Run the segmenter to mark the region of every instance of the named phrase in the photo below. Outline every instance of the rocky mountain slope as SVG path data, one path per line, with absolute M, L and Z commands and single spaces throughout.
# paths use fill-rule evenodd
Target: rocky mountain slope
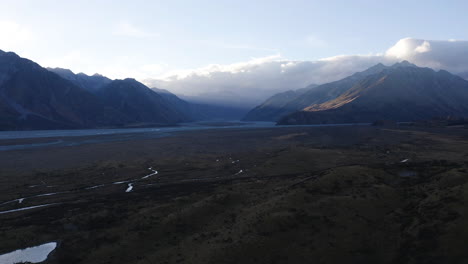
M 358 81 L 368 76 L 376 73 L 387 67 L 382 64 L 378 64 L 362 72 L 359 72 L 341 80 L 317 86 L 316 85 L 312 85 L 292 93 L 290 92 L 281 93 L 274 96 L 252 110 L 246 115 L 245 119 L 252 121 L 277 121 L 284 116 L 300 110 L 312 104 L 322 103 L 337 97 L 343 92 L 350 88 Z
M 234 107 L 227 105 L 218 105 L 195 102 L 193 102 L 189 99 L 182 99 L 168 90 L 151 87 L 151 89 L 166 101 L 168 106 L 181 115 L 181 120 L 188 121 L 217 120 L 237 120 L 242 118 L 245 114 Z M 58 74 L 63 78 L 68 80 L 80 87 L 97 95 L 101 94 L 100 90 L 112 82 L 112 80 L 99 74 L 95 74 L 91 76 L 82 73 L 74 74 L 70 69 L 56 68 L 48 68 L 48 70 Z M 137 100 L 147 100 L 145 92 L 141 93 L 142 97 Z M 145 89 L 141 89 L 141 91 L 148 91 Z M 141 84 L 135 86 L 141 87 Z M 149 97 L 155 97 L 153 95 Z M 128 82 L 126 83 L 132 85 Z
M 113 81 L 102 76 L 89 76 L 82 74 L 74 75 L 71 71 L 54 69 L 58 74 L 44 68 L 32 61 L 20 57 L 14 53 L 0 51 L 0 130 L 51 129 L 107 127 L 124 126 L 135 123 L 162 124 L 173 124 L 178 122 L 192 120 L 183 111 L 166 99 L 144 85 L 133 80 L 121 80 Z
M 172 124 L 174 123 L 190 121 L 191 119 L 188 115 L 186 110 L 181 108 L 171 100 L 168 99 L 168 97 L 162 96 L 134 79 L 125 79 L 123 80 L 115 80 L 97 91 L 96 95 L 104 102 L 115 109 L 134 122 L 143 123 L 151 123 Z
M 291 101 L 298 100 L 306 93 L 311 90 L 318 86 L 313 84 L 304 88 L 296 90 L 291 90 L 276 94 L 269 98 L 263 103 L 250 111 L 247 114 L 242 120 L 249 121 L 276 121 L 278 118 L 298 110 L 296 105 L 290 103 Z
M 309 124 L 332 123 L 364 123 L 382 119 L 398 121 L 412 121 L 442 117 L 468 117 L 468 81 L 446 71 L 435 71 L 429 68 L 421 68 L 403 61 L 390 67 L 385 67 L 376 73 L 357 80 L 349 88 L 341 90 L 337 95 L 325 100 L 318 98 L 314 100 L 301 110 L 282 118 L 278 124 Z
M 47 68 L 48 70 L 53 72 L 59 75 L 63 78 L 71 81 L 81 88 L 82 88 L 91 92 L 96 92 L 103 87 L 113 81 L 105 76 L 99 74 L 95 74 L 91 76 L 87 75 L 83 73 L 74 74 L 71 70 L 67 69 L 59 68 Z

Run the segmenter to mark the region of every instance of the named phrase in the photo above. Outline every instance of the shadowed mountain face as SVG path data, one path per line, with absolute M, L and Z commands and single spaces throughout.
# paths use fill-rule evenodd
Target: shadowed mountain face
M 468 117 L 468 81 L 444 71 L 437 71 L 427 68 L 420 68 L 407 62 L 402 62 L 389 67 L 373 66 L 383 68 L 373 74 L 357 78 L 351 83 L 339 90 L 333 90 L 334 94 L 327 99 L 320 97 L 315 100 L 310 100 L 307 106 L 301 105 L 302 110 L 284 117 L 277 123 L 282 124 L 306 124 L 372 122 L 381 119 L 400 121 L 411 121 L 451 116 Z
M 58 74 L 65 79 L 69 80 L 78 86 L 97 95 L 110 104 L 114 103 L 105 96 L 112 96 L 114 101 L 118 97 L 122 100 L 127 101 L 131 97 L 138 102 L 146 101 L 146 108 L 137 104 L 132 107 L 128 106 L 132 102 L 126 102 L 127 106 L 126 111 L 136 111 L 131 113 L 129 112 L 125 113 L 126 117 L 133 115 L 139 123 L 143 120 L 147 120 L 150 122 L 159 122 L 166 119 L 170 120 L 169 123 L 175 123 L 179 120 L 186 121 L 197 120 L 198 116 L 191 111 L 190 104 L 164 89 L 152 88 L 148 91 L 149 88 L 138 82 L 132 79 L 114 81 L 100 74 L 96 74 L 89 76 L 83 73 L 74 74 L 71 70 L 59 68 L 48 68 L 48 70 Z M 113 87 L 117 86 L 120 88 L 109 90 L 108 86 Z M 168 109 L 174 112 L 173 114 L 163 112 Z M 159 109 L 157 105 L 164 105 L 163 109 Z M 147 106 L 156 102 L 157 106 Z M 127 91 L 126 95 L 122 94 L 123 90 Z M 174 118 L 174 114 L 181 116 Z M 146 109 L 150 113 L 145 113 Z M 159 114 L 154 114 L 155 110 Z M 161 102 L 161 96 L 163 99 Z
M 180 115 L 180 120 L 187 121 L 218 120 L 238 120 L 242 118 L 248 110 L 247 109 L 226 105 L 201 102 L 191 102 L 191 98 L 183 99 L 180 98 L 176 95 L 164 89 L 153 87 L 152 90 L 164 99 L 167 107 L 168 107 Z M 59 68 L 48 68 L 48 70 L 58 74 L 63 78 L 69 80 L 79 87 L 98 95 L 102 96 L 101 90 L 112 82 L 112 80 L 104 76 L 97 74 L 90 76 L 83 73 L 74 74 L 71 70 Z M 140 89 L 140 96 L 146 97 L 147 89 Z M 127 85 L 141 87 L 142 84 L 137 85 L 127 82 Z M 147 98 L 139 98 L 142 100 L 147 100 Z M 149 97 L 155 97 L 153 94 Z M 145 113 L 141 113 L 142 115 L 146 115 Z
M 405 61 L 389 67 L 378 64 L 362 72 L 357 73 L 341 80 L 314 87 L 310 87 L 295 91 L 290 91 L 275 95 L 249 112 L 244 119 L 251 120 L 279 121 L 278 124 L 303 124 L 372 122 L 379 119 L 387 119 L 399 121 L 408 121 L 438 117 L 452 116 L 463 117 L 467 116 L 468 110 L 465 106 L 468 92 L 467 86 L 468 82 L 459 77 L 444 71 L 436 72 L 427 68 L 420 68 Z
M 30 61 L 22 58 L 13 53 L 0 52 L 0 129 L 37 129 L 60 128 L 70 128 L 102 126 L 129 121 L 101 102 L 93 95 L 70 82 Z
M 82 74 L 75 75 L 70 71 L 60 69 L 60 75 L 50 71 L 29 60 L 20 57 L 13 53 L 0 51 L 0 130 L 51 129 L 108 127 L 113 126 L 123 126 L 136 123 L 165 124 L 170 124 L 191 120 L 183 111 L 155 92 L 134 80 L 120 80 L 114 81 L 98 75 L 90 76 Z
M 124 80 L 116 80 L 97 91 L 97 96 L 101 98 L 103 102 L 117 110 L 126 117 L 136 122 L 151 123 L 174 124 L 180 122 L 191 121 L 190 117 L 186 115 L 184 109 L 181 109 L 163 96 L 162 96 L 149 88 L 133 79 L 126 79 Z
M 317 85 L 312 84 L 305 88 L 300 89 L 296 90 L 291 90 L 274 95 L 266 100 L 265 102 L 251 110 L 247 114 L 243 119 L 247 121 L 277 121 L 281 117 L 288 114 L 298 110 L 297 106 L 289 102 L 296 100 L 300 100 L 300 97 L 309 91 L 313 90 Z
M 317 86 L 315 85 L 311 85 L 305 88 L 295 91 L 289 91 L 275 95 L 263 103 L 252 110 L 246 115 L 245 119 L 253 121 L 257 120 L 262 121 L 277 121 L 287 115 L 316 103 L 322 103 L 335 98 L 345 91 L 350 88 L 358 81 L 365 77 L 376 73 L 386 68 L 383 64 L 379 64 L 370 68 L 365 71 L 356 73 L 348 77 L 341 80 Z
M 185 115 L 189 116 L 192 120 L 199 121 L 205 121 L 212 120 L 210 121 L 221 120 L 239 120 L 246 114 L 247 110 L 243 108 L 238 107 L 229 105 L 215 104 L 211 103 L 191 101 L 191 98 L 184 98 L 184 100 L 180 98 L 174 94 L 164 89 L 152 88 L 152 89 L 168 101 L 171 105 L 176 107 L 182 111 Z
M 74 74 L 71 70 L 67 69 L 59 68 L 47 68 L 48 70 L 53 72 L 59 75 L 63 78 L 73 82 L 79 87 L 94 93 L 106 85 L 112 82 L 112 80 L 106 77 L 99 74 L 95 74 L 91 76 L 89 76 L 83 73 Z

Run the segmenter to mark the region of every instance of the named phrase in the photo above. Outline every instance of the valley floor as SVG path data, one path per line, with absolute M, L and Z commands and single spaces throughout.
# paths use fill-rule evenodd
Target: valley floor
M 214 130 L 179 132 L 163 138 L 139 138 L 137 134 L 133 140 L 62 147 L 57 146 L 0 152 L 0 255 L 19 249 L 57 241 L 57 246 L 45 263 L 317 263 L 467 263 L 466 242 L 468 238 L 468 128 L 424 128 L 405 127 L 389 129 L 366 126 L 341 127 L 299 127 Z M 34 144 L 45 139 L 19 139 L 5 141 L 0 144 Z

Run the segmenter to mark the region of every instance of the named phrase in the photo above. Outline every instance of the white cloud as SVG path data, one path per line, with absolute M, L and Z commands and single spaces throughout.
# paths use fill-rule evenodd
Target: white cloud
M 221 96 L 234 103 L 254 105 L 275 93 L 291 89 L 301 88 L 313 83 L 320 84 L 340 79 L 379 63 L 389 65 L 403 60 L 407 60 L 421 67 L 430 67 L 436 69 L 445 69 L 453 73 L 466 73 L 462 76 L 467 76 L 468 68 L 468 41 L 449 40 L 445 41 L 437 41 L 406 38 L 399 41 L 382 54 L 354 55 L 343 55 L 326 58 L 315 61 L 290 61 L 278 54 L 262 58 L 256 58 L 249 61 L 223 65 L 216 64 L 196 69 L 168 72 L 153 78 L 143 80 L 146 84 L 169 90 L 178 94 L 190 96 L 198 96 L 213 100 Z
M 440 41 L 406 38 L 401 40 L 394 46 L 387 51 L 386 56 L 392 58 L 402 59 L 407 60 L 417 65 L 437 69 L 444 69 L 453 73 L 468 72 L 468 41 L 460 41 L 456 40 Z
M 294 61 L 286 60 L 279 55 L 274 55 L 268 57 L 255 59 L 245 62 L 226 65 L 212 65 L 198 69 L 179 72 L 173 72 L 158 79 L 148 79 L 144 81 L 147 85 L 167 89 L 178 94 L 201 97 L 215 101 L 222 97 L 227 101 L 235 104 L 253 106 L 275 93 L 291 89 L 301 88 L 313 83 L 321 84 L 343 78 L 357 71 L 363 70 L 381 61 L 378 56 L 340 56 L 317 61 Z
M 131 77 L 142 81 L 149 86 L 166 89 L 180 95 L 203 98 L 202 99 L 249 106 L 254 106 L 273 94 L 287 90 L 301 88 L 311 84 L 322 84 L 340 79 L 379 63 L 389 65 L 403 60 L 407 60 L 419 66 L 437 69 L 444 69 L 468 79 L 468 41 L 453 40 L 439 41 L 406 38 L 400 40 L 394 45 L 382 53 L 378 54 L 352 55 L 341 55 L 313 61 L 301 60 L 289 60 L 279 54 L 258 58 L 253 58 L 247 61 L 229 64 L 213 64 L 194 69 L 176 70 L 167 63 L 153 63 L 141 65 L 140 60 L 133 56 L 117 56 L 101 65 L 93 65 L 94 58 L 86 57 L 86 52 L 74 51 L 59 57 L 40 62 L 43 66 L 67 68 L 71 65 L 89 74 L 98 72 L 111 78 L 122 78 Z M 20 26 L 13 24 L 7 25 L 0 25 L 0 33 L 5 32 L 7 27 L 11 33 L 13 28 L 22 30 Z M 28 34 L 18 34 L 17 41 L 28 39 Z M 6 34 L 0 34 L 3 39 Z
M 424 41 L 420 46 L 416 47 L 415 51 L 419 53 L 423 53 L 431 51 L 431 46 L 429 42 L 428 41 Z
M 156 37 L 160 35 L 159 34 L 147 31 L 144 29 L 138 27 L 127 21 L 121 21 L 113 32 L 114 35 L 119 36 L 129 37 L 142 38 Z

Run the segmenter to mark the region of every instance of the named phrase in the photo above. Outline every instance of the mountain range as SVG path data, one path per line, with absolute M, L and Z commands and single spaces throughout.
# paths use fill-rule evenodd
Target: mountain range
M 309 91 L 313 90 L 318 85 L 312 84 L 304 88 L 295 90 L 290 90 L 280 93 L 276 94 L 269 98 L 264 102 L 260 105 L 249 111 L 243 119 L 246 121 L 276 121 L 280 117 L 293 112 L 300 109 L 299 102 L 301 97 Z
M 107 96 L 112 96 L 118 90 L 122 93 L 122 86 L 126 86 L 133 87 L 133 99 L 128 93 L 126 98 L 120 98 L 119 100 L 128 104 L 134 104 L 133 107 L 141 107 L 142 101 L 137 100 L 150 101 L 154 102 L 146 105 L 155 104 L 148 110 L 164 113 L 165 109 L 156 109 L 161 105 L 167 105 L 173 113 L 178 113 L 180 117 L 180 122 L 192 121 L 215 120 L 238 120 L 242 118 L 248 110 L 239 107 L 227 105 L 221 103 L 217 104 L 190 100 L 193 98 L 180 97 L 164 89 L 160 89 L 155 87 L 149 88 L 163 98 L 162 102 L 146 89 L 147 87 L 133 79 L 126 79 L 118 85 L 114 84 L 119 83 L 99 74 L 89 76 L 83 73 L 74 74 L 71 70 L 59 68 L 46 68 L 59 75 L 63 78 L 72 81 L 78 86 L 90 92 L 99 96 L 110 103 L 113 102 L 106 100 Z M 127 114 L 135 114 L 134 110 L 128 109 Z M 144 113 L 140 110 L 140 114 L 148 115 L 150 113 Z M 135 90 L 139 90 L 138 94 Z
M 32 61 L 18 56 L 16 53 L 0 51 L 0 130 L 66 129 L 173 125 L 184 122 L 218 119 L 238 119 L 244 110 L 231 105 L 195 103 L 184 100 L 166 90 L 148 87 L 134 79 L 113 80 L 98 74 L 90 76 L 83 73 L 76 74 L 67 69 L 55 68 L 44 68 Z M 288 91 L 274 95 L 245 115 L 243 121 L 274 121 L 282 125 L 337 123 L 366 123 L 378 120 L 411 121 L 451 117 L 464 118 L 468 117 L 468 81 L 460 77 L 443 70 L 435 71 L 429 68 L 422 68 L 405 61 L 389 66 L 378 64 L 364 71 L 356 73 L 341 80 L 320 85 L 313 84 L 301 89 Z
M 317 86 L 309 87 L 298 91 L 279 94 L 273 96 L 247 114 L 245 120 L 258 120 L 277 121 L 280 125 L 303 124 L 348 123 L 366 123 L 378 120 L 411 121 L 430 119 L 437 117 L 468 117 L 468 81 L 460 77 L 443 70 L 435 71 L 429 68 L 422 68 L 408 62 L 404 61 L 390 66 L 378 64 L 362 72 L 359 72 L 341 80 Z
M 85 75 L 87 74 L 81 73 L 76 74 L 71 71 L 72 70 L 60 68 L 47 68 L 47 70 L 51 71 L 57 74 L 63 78 L 68 80 L 72 82 L 81 88 L 93 93 L 97 92 L 99 89 L 112 82 L 112 80 L 106 77 L 99 74 L 95 74 L 91 76 Z
M 32 61 L 21 57 L 12 52 L 5 52 L 0 50 L 0 130 L 69 129 L 86 128 L 121 127 L 171 125 L 184 122 L 221 118 L 220 113 L 239 118 L 243 114 L 227 106 L 206 105 L 188 102 L 165 90 L 148 87 L 134 79 L 112 80 L 104 76 L 97 74 L 90 76 L 83 73 L 74 74 L 71 70 L 59 68 L 44 68 Z

